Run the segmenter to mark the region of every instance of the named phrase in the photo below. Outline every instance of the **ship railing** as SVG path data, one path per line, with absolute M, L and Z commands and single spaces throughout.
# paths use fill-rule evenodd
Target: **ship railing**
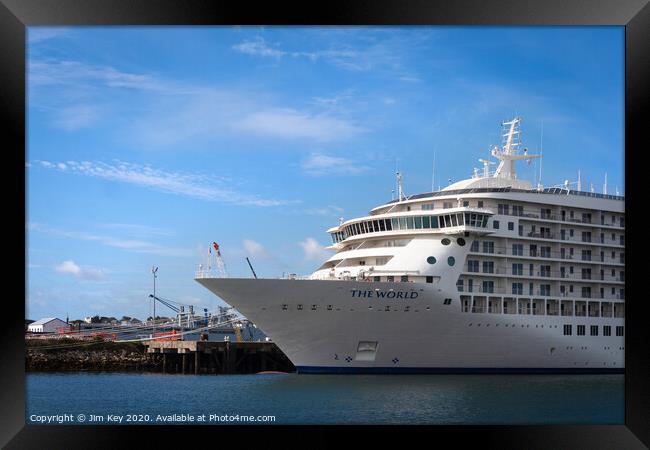
M 216 269 L 199 269 L 195 271 L 195 279 L 214 278 L 226 278 L 225 274 L 224 274 L 220 272 Z

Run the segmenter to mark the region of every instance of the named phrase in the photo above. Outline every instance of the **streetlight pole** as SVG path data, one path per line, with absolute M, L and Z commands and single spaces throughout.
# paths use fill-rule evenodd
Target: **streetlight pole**
M 156 318 L 155 307 L 156 299 L 155 295 L 156 291 L 155 285 L 156 287 L 156 279 L 157 275 L 158 267 L 152 266 L 153 282 L 153 324 L 152 339 L 155 338 L 155 322 Z

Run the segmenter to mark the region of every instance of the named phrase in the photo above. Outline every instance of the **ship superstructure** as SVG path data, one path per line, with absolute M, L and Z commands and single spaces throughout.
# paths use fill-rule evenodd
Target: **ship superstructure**
M 521 149 L 519 117 L 504 123 L 503 144 L 489 152 L 499 163 L 490 173 L 491 162 L 483 159 L 483 171 L 436 192 L 405 196 L 399 179 L 398 198 L 371 210 L 369 215 L 345 221 L 328 230 L 335 253 L 306 279 L 246 279 L 216 278 L 199 274 L 196 280 L 243 313 L 275 341 L 301 372 L 531 371 L 580 371 L 607 372 L 623 370 L 625 293 L 624 254 L 624 197 L 570 189 L 570 184 L 545 189 L 518 178 L 515 162 L 539 157 Z

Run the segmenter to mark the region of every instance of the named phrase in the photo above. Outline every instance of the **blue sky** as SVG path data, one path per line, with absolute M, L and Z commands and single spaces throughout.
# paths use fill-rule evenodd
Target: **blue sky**
M 391 199 L 396 163 L 403 175 L 406 195 L 431 191 L 434 151 L 436 156 L 436 187 L 469 177 L 491 146 L 499 143 L 500 122 L 521 115 L 524 146 L 538 154 L 543 122 L 543 185 L 549 186 L 576 179 L 580 168 L 584 191 L 591 185 L 600 193 L 607 171 L 610 194 L 624 186 L 624 28 L 616 27 L 99 27 L 28 28 L 27 218 L 27 318 L 103 315 L 147 317 L 152 286 L 151 265 L 158 265 L 157 293 L 162 297 L 212 310 L 221 302 L 192 279 L 198 264 L 204 262 L 209 242 L 218 241 L 230 276 L 250 276 L 245 257 L 250 256 L 259 277 L 280 277 L 285 271 L 308 275 L 330 253 L 323 248 L 331 242 L 325 230 L 344 219 L 366 214 L 371 208 Z M 539 166 L 522 166 L 519 177 L 533 180 Z

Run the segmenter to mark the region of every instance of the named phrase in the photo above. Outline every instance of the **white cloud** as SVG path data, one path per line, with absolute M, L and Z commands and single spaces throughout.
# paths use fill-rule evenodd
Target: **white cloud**
M 91 280 L 96 281 L 100 281 L 105 279 L 105 274 L 103 270 L 95 268 L 87 267 L 83 268 L 77 265 L 73 260 L 67 260 L 56 266 L 55 265 L 55 270 L 60 273 L 65 274 L 69 274 L 79 278 Z
M 323 260 L 328 259 L 331 255 L 330 251 L 327 250 L 317 242 L 314 238 L 309 237 L 302 241 L 298 243 L 302 247 L 306 260 Z
M 109 66 L 97 66 L 69 60 L 35 59 L 29 59 L 28 64 L 28 81 L 32 86 L 51 85 L 66 85 L 78 89 L 83 86 L 94 85 L 99 85 L 108 87 L 158 91 L 168 90 L 171 86 L 150 74 L 138 74 L 121 71 Z
M 53 125 L 67 131 L 73 131 L 93 124 L 97 120 L 99 116 L 97 108 L 89 105 L 75 105 L 57 110 L 54 114 Z
M 265 41 L 262 37 L 257 37 L 255 40 L 245 41 L 239 44 L 234 45 L 232 48 L 237 51 L 246 54 L 254 56 L 271 57 L 279 58 L 285 55 L 286 53 L 280 50 L 274 49 L 268 46 Z
M 366 172 L 369 168 L 347 158 L 331 156 L 318 153 L 313 153 L 301 163 L 302 170 L 309 175 L 315 176 L 330 175 L 357 175 L 361 173 Z
M 60 163 L 38 160 L 41 166 L 49 169 L 64 170 L 73 173 L 136 185 L 149 188 L 168 193 L 183 195 L 203 200 L 259 206 L 276 206 L 295 202 L 261 198 L 254 196 L 235 192 L 219 187 L 214 179 L 201 175 L 165 171 L 141 165 L 117 161 L 114 165 L 101 162 L 75 161 L 69 161 L 62 167 Z
M 252 56 L 269 57 L 280 59 L 284 57 L 299 58 L 304 58 L 314 62 L 320 60 L 324 60 L 330 63 L 344 68 L 350 70 L 365 70 L 370 67 L 367 61 L 361 62 L 363 56 L 359 51 L 352 49 L 333 49 L 310 51 L 287 51 L 269 46 L 261 35 L 252 40 L 248 40 L 233 46 L 233 50 Z
M 330 141 L 347 139 L 361 133 L 364 129 L 347 121 L 332 117 L 311 114 L 288 108 L 275 108 L 251 113 L 242 119 L 233 123 L 233 127 L 258 134 L 282 138 L 305 138 L 320 141 Z
M 239 91 L 169 79 L 152 74 L 125 72 L 109 66 L 93 65 L 67 60 L 30 59 L 28 77 L 30 92 L 29 106 L 40 110 L 49 115 L 53 126 L 68 131 L 72 131 L 99 124 L 103 116 L 111 115 L 125 119 L 123 128 L 118 135 L 131 145 L 147 148 L 159 148 L 173 145 L 193 139 L 216 140 L 229 133 L 288 139 L 309 139 L 323 141 L 345 140 L 366 130 L 334 108 L 325 114 L 318 108 L 299 109 L 286 107 L 267 101 L 274 96 L 261 92 Z M 249 52 L 269 53 L 261 43 L 242 47 Z M 124 104 L 130 105 L 129 111 L 124 111 Z M 128 102 L 119 100 L 129 95 Z M 131 116 L 136 109 L 139 114 Z
M 324 207 L 320 207 L 308 208 L 301 211 L 303 213 L 312 215 L 325 216 L 334 216 L 338 217 L 343 213 L 344 209 L 340 207 L 333 205 L 329 205 Z
M 175 248 L 152 243 L 147 241 L 110 236 L 83 232 L 62 230 L 48 227 L 37 223 L 30 223 L 26 226 L 29 232 L 39 232 L 67 238 L 88 241 L 95 241 L 107 246 L 135 252 L 182 257 L 192 256 L 193 252 L 191 250 L 183 248 Z
M 268 255 L 264 247 L 259 243 L 253 240 L 247 239 L 243 239 L 243 245 L 245 250 L 250 256 L 255 257 L 259 257 L 263 258 L 268 256 Z
M 71 31 L 70 29 L 58 27 L 54 28 L 32 27 L 31 26 L 27 28 L 27 36 L 28 44 L 33 44 L 52 39 L 69 35 Z

